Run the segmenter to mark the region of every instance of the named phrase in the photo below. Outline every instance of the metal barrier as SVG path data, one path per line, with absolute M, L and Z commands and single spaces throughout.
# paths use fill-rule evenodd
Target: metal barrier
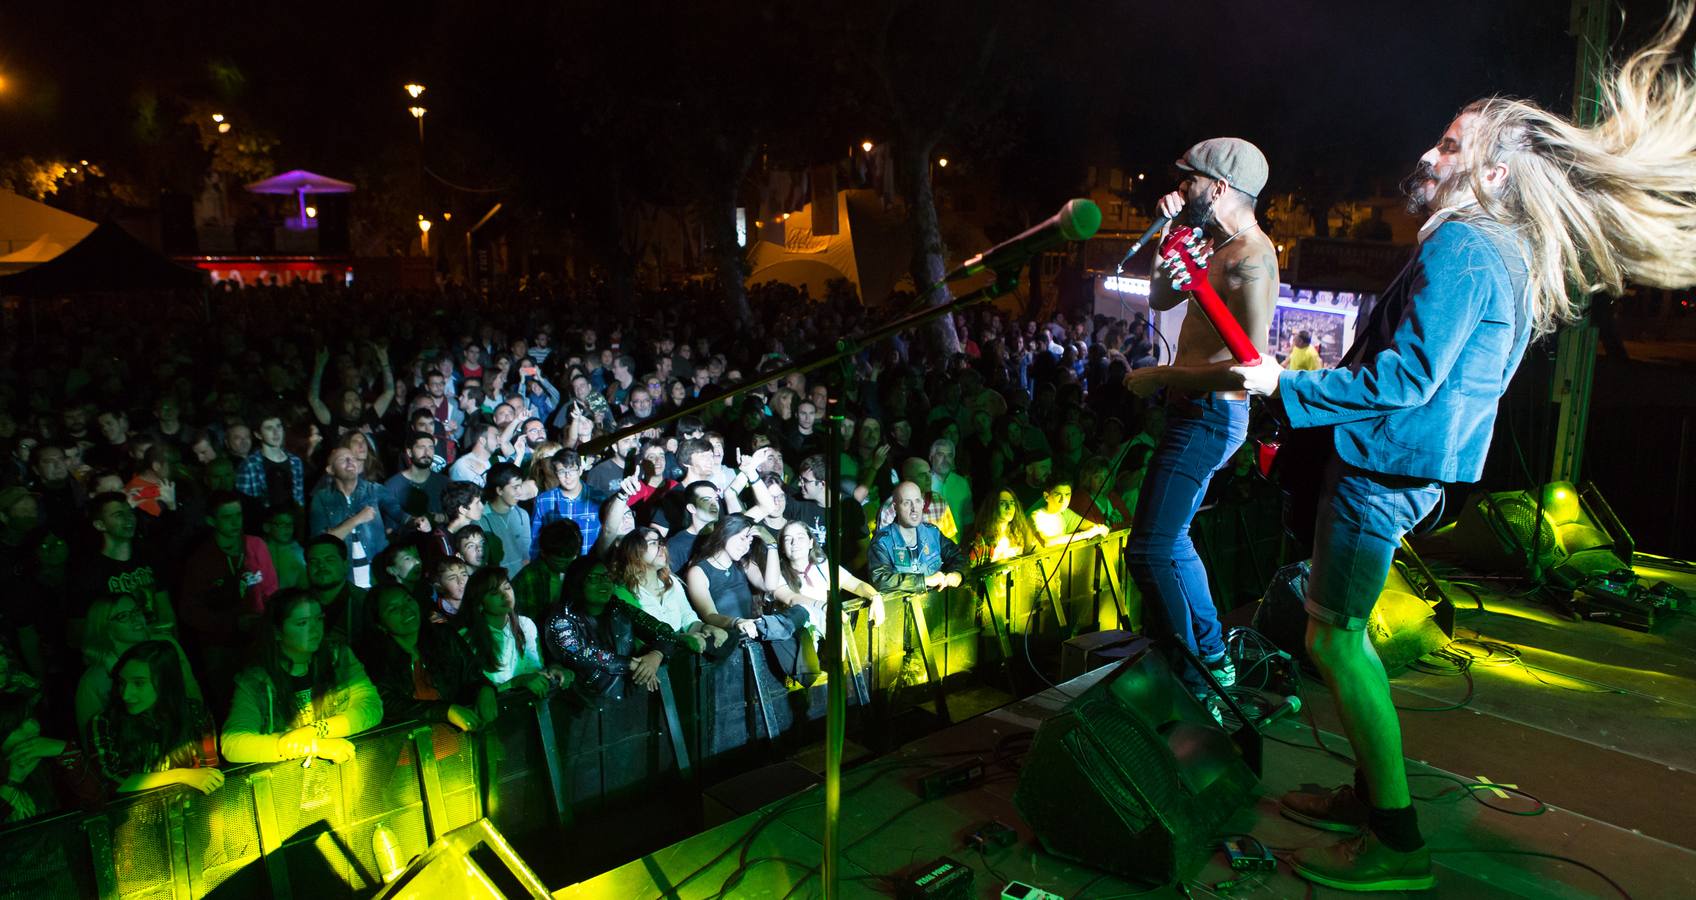
M 223 788 L 208 797 L 180 787 L 120 797 L 95 812 L 64 813 L 0 831 L 0 898 L 169 898 L 181 900 L 211 896 L 360 897 L 374 893 L 391 861 L 380 860 L 372 837 L 385 827 L 403 864 L 447 832 L 486 817 L 512 839 L 564 826 L 627 798 L 697 778 L 698 768 L 730 769 L 802 720 L 823 715 L 811 692 L 789 692 L 761 661 L 762 646 L 749 645 L 712 662 L 684 654 L 662 669 L 662 691 L 627 690 L 621 697 L 586 699 L 570 692 L 538 702 L 522 691 L 508 694 L 494 730 L 464 735 L 447 726 L 404 723 L 359 735 L 355 759 L 344 765 L 293 762 L 230 767 Z M 1132 627 L 1141 613 L 1123 568 L 1124 531 L 977 569 L 960 588 L 890 599 L 884 626 L 871 628 L 863 614 L 856 616 L 857 659 L 868 661 L 872 697 L 898 692 L 918 668 L 906 662 L 917 654 L 942 714 L 948 713 L 942 681 L 1014 657 L 1014 638 L 1050 647 L 1079 631 Z

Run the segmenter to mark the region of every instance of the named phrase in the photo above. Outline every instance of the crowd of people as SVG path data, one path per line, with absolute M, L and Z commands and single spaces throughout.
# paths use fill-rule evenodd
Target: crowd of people
M 302 284 L 219 291 L 205 304 L 140 298 L 58 306 L 0 344 L 0 572 L 12 589 L 0 615 L 0 817 L 13 822 L 66 804 L 65 782 L 98 795 L 176 784 L 217 791 L 220 764 L 353 756 L 351 737 L 386 722 L 424 719 L 474 731 L 496 720 L 503 691 L 610 696 L 655 688 L 661 668 L 680 653 L 718 660 L 749 644 L 792 690 L 816 684 L 830 571 L 876 621 L 887 597 L 959 584 L 969 569 L 1126 525 L 1163 412 L 1123 388 L 1124 374 L 1150 356 L 1146 329 L 1109 318 L 1017 319 L 989 308 L 953 317 L 963 352 L 944 357 L 920 334 L 901 335 L 843 363 L 761 381 L 873 317 L 845 295 L 816 300 L 780 284 L 754 289 L 758 325 L 733 328 L 710 288 L 680 285 L 616 304 L 600 290 L 541 283 L 488 298 L 455 291 L 397 296 Z M 753 381 L 758 388 L 610 442 L 602 439 Z M 839 415 L 839 478 L 831 484 L 824 432 Z M 828 510 L 840 510 L 842 547 L 826 557 Z

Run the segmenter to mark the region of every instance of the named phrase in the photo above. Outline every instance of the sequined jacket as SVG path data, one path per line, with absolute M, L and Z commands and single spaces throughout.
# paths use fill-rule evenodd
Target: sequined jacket
M 593 617 L 570 605 L 561 608 L 548 617 L 544 630 L 544 642 L 551 657 L 571 669 L 577 676 L 577 682 L 596 694 L 616 698 L 622 695 L 637 644 L 660 653 L 668 661 L 676 649 L 678 638 L 675 630 L 630 604 L 610 601 L 599 617 Z

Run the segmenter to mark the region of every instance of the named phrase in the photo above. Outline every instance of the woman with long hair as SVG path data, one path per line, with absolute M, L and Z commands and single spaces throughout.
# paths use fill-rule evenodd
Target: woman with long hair
M 372 592 L 367 602 L 374 620 L 363 653 L 370 662 L 371 677 L 381 698 L 387 722 L 418 720 L 450 724 L 462 731 L 476 731 L 494 722 L 499 713 L 495 688 L 479 667 L 470 649 L 452 625 L 428 622 L 415 598 L 398 586 L 383 586 Z
M 576 567 L 566 591 L 569 599 L 546 621 L 545 634 L 551 656 L 575 672 L 576 682 L 594 694 L 616 699 L 623 696 L 625 680 L 650 692 L 659 689 L 659 666 L 672 657 L 680 640 L 677 632 L 632 604 L 617 601 L 615 582 L 605 563 L 591 562 Z
M 974 535 L 969 543 L 967 556 L 973 565 L 996 562 L 1041 549 L 1044 543 L 1020 505 L 1013 492 L 1003 489 L 986 494 L 979 504 L 974 521 Z
M 99 596 L 90 603 L 84 628 L 83 655 L 87 666 L 79 681 L 74 704 L 75 718 L 79 733 L 86 737 L 91 719 L 109 704 L 117 660 L 135 645 L 152 640 L 162 641 L 175 648 L 182 687 L 186 698 L 200 702 L 203 696 L 186 656 L 174 640 L 159 634 L 150 628 L 144 610 L 130 594 Z
M 797 649 L 801 654 L 790 668 L 795 673 L 811 673 L 820 671 L 816 653 L 817 645 L 823 641 L 827 632 L 827 611 L 829 588 L 828 561 L 815 543 L 811 530 L 802 522 L 788 522 L 779 532 L 777 548 L 768 554 L 766 581 L 771 586 L 773 599 L 791 609 L 803 612 L 806 617 L 805 627 L 812 635 L 812 641 L 797 641 Z M 885 615 L 883 598 L 880 592 L 839 565 L 837 575 L 840 589 L 868 601 L 867 612 L 871 624 L 881 623 Z M 853 641 L 853 623 L 844 621 L 845 640 Z
M 772 597 L 783 605 L 804 610 L 808 617 L 808 625 L 821 640 L 826 626 L 824 616 L 829 584 L 828 561 L 816 543 L 810 529 L 802 522 L 789 522 L 780 530 L 777 547 L 767 555 L 766 582 L 773 587 Z M 838 583 L 841 589 L 867 600 L 872 623 L 880 623 L 884 616 L 883 599 L 880 592 L 844 568 L 838 566 Z
M 795 634 L 805 628 L 807 617 L 803 609 L 783 606 L 768 613 L 763 608 L 765 581 L 765 553 L 752 554 L 758 536 L 751 520 L 739 513 L 722 518 L 697 539 L 689 566 L 685 570 L 685 590 L 694 610 L 703 621 L 726 630 L 735 641 L 758 641 L 769 645 L 784 675 L 809 685 L 819 670 L 799 652 Z
M 703 622 L 690 604 L 681 577 L 674 576 L 669 561 L 667 546 L 655 529 L 643 526 L 625 536 L 614 547 L 607 564 L 619 596 L 683 635 L 696 636 L 702 640 L 689 641 L 690 648 L 699 652 L 708 646 L 717 648 L 728 639 L 728 633 L 722 628 Z
M 534 621 L 516 611 L 516 596 L 510 579 L 502 568 L 491 566 L 479 570 L 471 576 L 455 621 L 483 674 L 501 691 L 516 687 L 528 689 L 538 698 L 545 697 L 550 688 L 556 685 L 566 670 L 545 666 L 541 658 L 537 627 Z
M 740 514 L 731 514 L 723 518 L 697 538 L 689 566 L 684 571 L 685 590 L 694 611 L 702 621 L 720 628 L 740 639 L 755 639 L 759 637 L 758 618 L 748 575 L 744 567 L 755 536 L 750 519 Z
M 383 717 L 383 703 L 356 656 L 343 644 L 325 639 L 323 611 L 316 597 L 303 589 L 274 594 L 266 605 L 266 623 L 256 645 L 257 662 L 237 674 L 232 705 L 220 739 L 225 758 L 231 762 L 270 762 L 311 757 L 343 762 L 354 757 L 354 746 L 347 738 L 376 726 Z
M 202 703 L 187 694 L 179 662 L 180 650 L 165 641 L 144 641 L 130 647 L 118 660 L 114 670 L 116 687 L 105 710 L 92 718 L 89 745 L 97 769 L 122 794 L 181 783 L 207 795 L 219 788 L 225 779 L 219 769 L 214 722 Z

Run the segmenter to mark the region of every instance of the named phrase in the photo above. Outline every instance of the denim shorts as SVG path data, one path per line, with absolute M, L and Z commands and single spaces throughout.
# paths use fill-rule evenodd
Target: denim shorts
M 1363 630 L 1384 586 L 1401 539 L 1440 505 L 1444 492 L 1440 482 L 1369 472 L 1333 458 L 1328 467 L 1321 496 L 1305 607 L 1311 618 L 1345 630 Z

